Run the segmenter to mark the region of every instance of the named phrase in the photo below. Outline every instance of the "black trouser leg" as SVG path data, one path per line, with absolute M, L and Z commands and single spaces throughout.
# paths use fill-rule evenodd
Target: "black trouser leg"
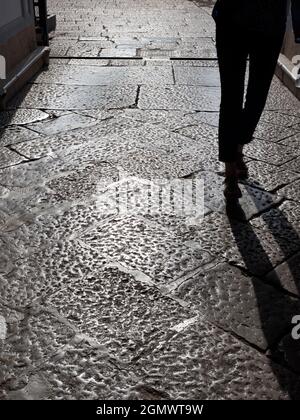
M 278 59 L 283 41 L 284 33 L 282 32 L 275 37 L 253 34 L 249 40 L 250 47 L 249 54 L 249 60 L 250 64 L 249 69 L 249 79 L 245 104 L 243 112 L 242 123 L 242 135 L 240 141 L 241 144 L 245 144 L 250 142 L 252 138 L 265 106 Z
M 243 110 L 244 88 L 248 52 L 248 46 L 246 41 L 241 42 L 238 33 L 230 28 L 225 27 L 217 23 L 216 42 L 221 82 L 221 99 L 219 129 L 219 160 L 225 162 L 231 162 L 236 160 L 237 156 L 237 146 L 240 140 L 241 126 L 241 122 Z

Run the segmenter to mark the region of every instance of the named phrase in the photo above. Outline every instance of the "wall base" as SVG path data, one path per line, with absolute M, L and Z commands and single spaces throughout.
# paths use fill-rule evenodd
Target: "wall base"
M 26 83 L 29 80 L 43 67 L 49 65 L 49 55 L 50 49 L 47 47 L 37 47 L 34 51 L 13 70 L 8 76 L 4 83 L 1 87 L 0 92 L 0 109 L 5 109 L 6 104 Z
M 279 58 L 278 65 L 277 64 L 276 74 L 280 79 L 292 92 L 300 101 L 300 80 L 294 65 L 291 60 L 288 59 L 285 55 L 281 54 Z

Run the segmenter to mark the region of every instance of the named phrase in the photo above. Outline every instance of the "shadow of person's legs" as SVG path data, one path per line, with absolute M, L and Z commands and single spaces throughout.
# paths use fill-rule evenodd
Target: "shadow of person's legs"
M 290 318 L 287 314 L 287 307 L 278 308 L 279 312 L 275 319 L 270 319 L 270 306 L 273 303 L 266 299 L 264 290 L 266 283 L 264 276 L 257 281 L 253 281 L 253 286 L 257 302 L 257 306 L 261 322 L 261 326 L 267 345 L 267 353 L 270 360 L 270 364 L 281 388 L 289 395 L 291 399 L 300 399 L 299 390 L 299 378 L 295 373 L 296 370 L 294 364 L 290 366 L 282 355 L 288 354 L 291 343 L 291 330 L 293 326 L 291 322 L 293 315 L 297 314 L 292 312 L 295 305 L 295 300 L 293 296 L 283 289 L 280 278 L 274 273 L 271 284 L 285 297 L 286 306 L 291 308 Z M 257 233 L 250 223 L 236 224 L 236 214 L 241 221 L 242 209 L 238 202 L 230 203 L 227 207 L 227 213 L 231 228 L 234 237 L 240 254 L 245 266 L 246 270 L 250 276 L 257 272 L 257 262 L 262 262 L 265 272 L 271 272 L 274 268 L 267 253 L 261 243 Z M 277 209 L 276 214 L 277 220 L 272 222 L 272 218 L 267 217 L 267 213 L 261 216 L 265 222 L 266 226 L 273 235 L 280 249 L 286 253 L 286 242 L 284 242 L 284 236 L 280 236 L 279 232 L 277 227 L 279 223 L 289 229 L 294 241 L 299 239 L 297 234 L 283 213 Z M 276 332 L 278 320 L 287 319 L 286 328 L 280 332 L 280 336 L 274 335 L 274 331 Z M 244 229 L 247 230 L 246 235 L 251 244 L 251 248 L 252 252 L 249 252 L 249 245 L 245 243 L 245 234 Z M 281 341 L 281 354 L 278 350 L 278 345 Z M 300 368 L 300 360 L 295 362 Z M 294 269 L 291 265 L 290 269 L 292 273 Z M 253 258 L 253 249 L 255 253 L 255 258 Z M 281 364 L 287 369 L 282 369 Z M 294 272 L 296 278 L 298 273 Z M 249 188 L 249 195 L 252 190 Z M 290 256 L 286 254 L 286 259 Z M 299 291 L 299 283 L 297 286 Z

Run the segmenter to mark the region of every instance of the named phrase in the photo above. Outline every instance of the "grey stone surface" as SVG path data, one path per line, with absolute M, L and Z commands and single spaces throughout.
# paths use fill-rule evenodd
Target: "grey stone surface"
M 266 106 L 266 110 L 273 111 L 280 111 L 284 113 L 296 114 L 299 110 L 299 101 L 288 89 L 288 88 L 283 85 L 280 80 L 275 77 L 272 83 Z
M 269 123 L 261 122 L 258 126 L 256 131 L 254 135 L 257 138 L 274 142 L 277 142 L 285 139 L 297 133 L 297 128 L 296 130 L 295 126 L 288 127 L 274 124 L 275 123 Z
M 200 120 L 197 125 L 195 120 L 193 125 L 191 124 L 177 130 L 177 132 L 185 136 L 189 137 L 202 143 L 204 141 L 215 140 L 215 143 L 217 143 L 218 131 L 216 127 L 212 127 L 211 125 L 207 124 L 201 124 Z
M 247 181 L 248 184 L 265 190 L 270 192 L 276 190 L 276 191 L 283 186 L 292 182 L 299 178 L 299 174 L 290 170 L 289 171 L 290 163 L 279 167 L 279 168 L 264 162 L 253 160 L 247 163 L 249 171 L 249 178 Z M 281 190 L 279 190 L 277 194 L 281 195 Z
M 256 243 L 257 247 L 261 247 L 266 249 L 257 249 L 257 254 L 261 253 L 261 259 L 257 267 L 251 267 L 251 257 L 249 254 L 249 262 L 244 258 L 245 266 L 249 265 L 252 270 L 249 271 L 257 270 L 259 273 L 259 264 L 263 264 L 263 260 L 268 260 L 268 264 L 265 263 L 265 271 L 271 271 L 273 265 L 275 266 L 279 263 L 283 262 L 294 254 L 300 249 L 299 226 L 294 220 L 290 220 L 289 215 L 284 212 L 281 208 L 275 208 L 263 214 L 258 218 L 254 219 L 252 223 L 252 228 L 254 233 L 252 246 Z M 266 239 L 261 245 L 258 241 L 261 237 Z M 248 258 L 246 251 L 244 257 Z
M 280 197 L 266 192 L 256 188 L 241 184 L 240 186 L 243 195 L 239 202 L 242 210 L 242 214 L 235 214 L 237 220 L 248 220 L 258 214 L 269 209 L 280 201 Z M 225 214 L 228 212 L 226 202 L 223 195 L 224 181 L 224 177 L 217 175 L 212 172 L 199 172 L 195 177 L 203 180 L 205 193 L 204 198 L 206 206 L 213 211 Z
M 138 362 L 138 367 L 147 384 L 161 391 L 167 392 L 172 399 L 184 399 L 188 397 L 196 400 L 225 399 L 233 400 L 238 399 L 289 399 L 291 394 L 296 400 L 299 392 L 298 378 L 274 363 L 267 362 L 262 355 L 257 354 L 254 350 L 242 344 L 222 330 L 216 328 L 207 323 L 198 323 L 187 328 L 167 341 L 163 342 L 161 346 L 149 354 L 142 355 Z M 275 376 L 281 386 L 273 382 Z M 257 378 L 257 372 L 261 372 L 262 378 Z
M 102 49 L 99 55 L 102 58 L 136 58 L 141 56 L 136 48 L 105 48 L 107 49 Z
M 146 66 L 115 67 L 111 66 L 92 66 L 88 65 L 74 66 L 70 65 L 64 66 L 59 66 L 51 65 L 48 70 L 41 73 L 34 81 L 34 83 L 51 84 L 53 83 L 67 85 L 94 86 L 106 86 L 131 85 L 129 84 L 136 85 L 140 84 L 149 85 L 162 85 L 174 84 L 174 81 L 171 68 L 159 66 L 160 67 L 151 66 L 151 68 Z
M 185 38 L 181 43 L 180 41 L 173 45 L 155 46 L 151 45 L 147 47 L 141 48 L 140 55 L 145 58 L 165 58 L 190 59 L 203 59 L 205 58 L 216 59 L 216 53 L 215 44 L 211 38 L 200 37 L 202 38 Z
M 139 106 L 141 109 L 184 110 L 213 111 L 217 111 L 219 107 L 219 89 L 215 87 L 207 87 L 205 88 L 197 86 L 192 87 L 188 86 L 162 87 L 164 88 L 148 87 L 142 86 L 140 95 Z
M 203 60 L 199 59 L 195 60 L 192 59 L 186 60 L 178 58 L 178 59 L 172 61 L 173 66 L 176 67 L 209 67 L 214 68 L 218 67 L 218 63 L 216 59 Z
M 294 125 L 296 125 L 300 123 L 299 119 L 300 115 L 293 115 L 293 113 L 287 113 L 287 111 L 280 112 L 274 111 L 269 111 L 265 110 L 262 115 L 261 120 L 261 122 L 269 123 L 274 124 L 281 126 L 290 127 Z
M 44 306 L 50 308 L 70 325 L 75 333 L 85 335 L 95 342 L 113 356 L 118 357 L 128 361 L 145 346 L 149 346 L 159 336 L 164 337 L 169 329 L 180 323 L 194 313 L 188 308 L 184 308 L 176 300 L 161 296 L 158 290 L 147 284 L 147 276 L 137 271 L 111 265 L 106 267 L 100 263 L 91 270 L 86 271 L 87 267 L 85 257 L 93 257 L 96 253 L 86 251 L 78 256 L 78 262 L 82 257 L 83 266 L 66 266 L 62 269 L 60 260 L 56 258 L 59 254 L 64 255 L 78 251 L 78 247 L 73 242 L 61 244 L 53 244 L 52 250 L 46 249 L 34 255 L 19 266 L 14 276 L 7 276 L 7 281 L 12 281 L 14 288 L 4 293 L 8 300 L 13 299 L 14 291 L 17 285 L 21 290 L 24 282 L 24 276 L 31 276 L 32 281 L 26 285 L 26 291 L 22 297 L 23 305 L 42 300 Z M 66 291 L 71 289 L 73 294 L 72 299 L 66 298 Z M 67 273 L 70 268 L 73 272 L 73 280 L 69 279 Z M 101 316 L 96 324 L 94 317 L 101 312 Z M 84 296 L 79 292 L 83 287 L 85 291 Z M 16 301 L 21 304 L 19 295 Z M 43 279 L 47 279 L 46 286 Z M 169 311 L 164 311 L 167 306 Z
M 287 290 L 292 293 L 296 295 L 300 296 L 300 254 L 298 253 L 293 256 L 278 266 L 270 273 L 266 277 L 267 280 L 275 284 L 279 284 Z
M 89 127 L 96 124 L 98 122 L 94 119 L 86 116 L 80 115 L 73 113 L 63 115 L 59 117 L 53 118 L 45 122 L 40 123 L 36 123 L 28 125 L 26 127 L 39 133 L 48 136 L 55 135 L 61 132 L 67 132 L 78 128 Z
M 287 200 L 283 202 L 283 203 L 279 208 L 283 214 L 290 222 L 292 224 L 297 227 L 297 225 L 300 221 L 300 218 L 299 205 L 297 202 L 293 201 L 287 201 Z
M 15 165 L 16 165 L 24 161 L 26 158 L 7 148 L 0 148 L 0 169 L 3 168 L 9 167 Z
M 156 210 L 156 217 L 147 214 L 122 216 L 115 213 L 107 214 L 107 210 L 101 208 L 100 196 L 97 202 L 84 209 L 85 202 L 69 208 L 61 208 L 59 213 L 64 213 L 60 216 L 48 214 L 37 215 L 36 224 L 22 227 L 22 231 L 13 231 L 7 234 L 25 256 L 29 243 L 33 249 L 48 246 L 54 246 L 54 239 L 57 243 L 72 237 L 75 241 L 72 245 L 78 256 L 82 255 L 83 260 L 79 262 L 78 270 L 83 270 L 83 262 L 88 260 L 86 252 L 91 253 L 91 258 L 95 258 L 95 268 L 111 261 L 141 272 L 148 276 L 150 284 L 158 284 L 165 285 L 175 277 L 179 277 L 189 271 L 213 259 L 207 251 L 202 252 L 201 247 L 182 236 L 180 218 L 166 216 L 168 224 L 160 223 L 158 210 Z M 175 219 L 174 225 L 170 227 L 170 220 Z M 185 230 L 189 231 L 193 228 L 186 225 Z M 183 226 L 186 222 L 186 218 L 181 218 Z M 87 269 L 91 265 L 89 261 Z
M 192 126 L 199 126 L 200 131 L 202 128 L 202 133 L 208 135 L 209 129 L 206 125 L 207 124 L 214 127 L 218 127 L 218 121 L 219 117 L 218 112 L 187 112 L 181 111 L 151 110 L 130 109 L 126 109 L 113 114 L 118 118 L 123 117 L 132 118 L 140 123 L 149 123 L 174 131 L 180 132 L 180 129 Z M 90 115 L 94 117 L 98 117 L 98 111 L 90 110 Z M 217 136 L 216 130 L 210 129 L 211 134 L 210 137 L 212 138 Z
M 300 185 L 300 180 L 298 180 L 286 186 L 280 190 L 280 194 L 289 199 L 292 200 L 299 202 L 300 200 L 300 193 L 299 189 Z
M 3 127 L 11 125 L 22 125 L 44 120 L 48 118 L 49 116 L 47 113 L 39 110 L 31 109 L 19 109 L 12 111 L 0 111 L 0 127 Z
M 197 86 L 220 86 L 220 81 L 219 72 L 218 68 L 204 67 L 183 67 L 175 66 L 175 80 L 176 84 L 180 85 Z
M 299 101 L 275 78 L 254 142 L 245 149 L 251 179 L 240 184 L 243 195 L 239 202 L 225 203 L 223 196 L 224 167 L 218 160 L 218 128 L 220 89 L 215 47 L 215 28 L 211 13 L 212 2 L 180 0 L 65 0 L 48 0 L 49 10 L 57 16 L 57 32 L 51 40 L 52 55 L 49 70 L 39 74 L 9 105 L 9 110 L 0 114 L 1 139 L 0 162 L 0 375 L 0 399 L 231 399 L 300 399 L 299 343 L 291 339 L 292 317 L 300 312 L 299 287 L 300 218 L 298 193 L 299 175 Z M 204 203 L 189 213 L 174 213 L 174 205 L 182 202 L 182 191 L 168 189 L 176 181 L 184 185 L 184 200 L 199 199 L 187 188 L 200 179 L 204 180 Z M 144 194 L 149 185 L 156 188 L 156 201 L 148 208 L 149 195 Z M 135 204 L 134 211 L 121 212 L 126 203 Z M 127 196 L 119 194 L 126 185 Z
M 148 175 L 165 176 L 171 171 L 174 176 L 184 176 L 198 170 L 220 170 L 220 165 L 216 158 L 216 142 L 208 142 L 202 145 L 198 141 L 147 123 L 139 127 L 138 122 L 130 118 L 115 118 L 114 120 L 104 121 L 100 124 L 95 125 L 86 129 L 78 129 L 71 132 L 19 144 L 14 146 L 17 151 L 30 158 L 39 158 L 50 154 L 56 151 L 62 151 L 68 149 L 72 146 L 82 146 L 73 150 L 73 159 L 86 159 L 90 156 L 97 156 L 104 160 L 108 160 L 113 163 L 117 162 L 126 170 L 133 174 L 145 175 L 145 169 Z
M 294 339 L 291 334 L 287 334 L 281 341 L 278 347 L 278 349 L 285 364 L 289 367 L 295 372 L 299 374 L 300 372 L 300 343 L 299 339 Z M 297 317 L 297 324 L 293 322 L 293 325 L 296 329 L 296 335 L 299 336 L 299 317 Z
M 33 138 L 38 138 L 39 136 L 37 133 L 31 130 L 24 127 L 19 127 L 11 126 L 13 127 L 8 127 L 4 129 L 0 129 L 0 146 L 5 146 L 20 142 L 25 142 L 23 141 L 29 140 Z
M 180 285 L 173 293 L 181 299 L 190 303 L 201 312 L 205 313 L 205 317 L 210 321 L 217 324 L 223 329 L 232 331 L 239 336 L 259 347 L 265 349 L 274 345 L 290 325 L 293 315 L 300 311 L 299 302 L 283 296 L 276 290 L 257 279 L 246 276 L 238 269 L 225 264 L 219 264 L 207 272 L 196 274 Z
M 100 86 L 96 89 L 92 86 L 74 86 L 52 85 L 42 86 L 37 84 L 30 86 L 25 97 L 24 94 L 20 94 L 11 102 L 10 107 L 19 106 L 22 108 L 45 108 L 61 110 L 69 109 L 72 110 L 97 107 L 100 108 L 119 108 L 127 106 L 134 105 L 136 97 L 137 90 L 135 86 Z
M 280 166 L 294 159 L 297 155 L 297 151 L 287 146 L 281 144 L 271 143 L 272 142 L 256 139 L 246 146 L 244 151 L 245 155 L 255 159 L 261 161 L 272 164 L 273 165 Z
M 298 173 L 300 173 L 300 158 L 297 158 L 288 163 L 289 168 L 294 171 Z
M 200 226 L 191 232 L 182 233 L 185 240 L 189 240 L 196 244 L 201 244 L 201 249 L 207 251 L 215 258 L 219 260 L 225 259 L 229 262 L 246 270 L 255 276 L 263 276 L 273 269 L 273 267 L 284 261 L 289 257 L 299 250 L 298 237 L 296 233 L 290 230 L 287 232 L 282 232 L 279 227 L 272 230 L 264 227 L 262 219 L 256 218 L 248 224 L 242 223 L 241 220 L 244 215 L 244 209 L 240 207 L 236 208 L 229 208 L 228 212 L 230 219 L 226 216 L 222 214 L 213 213 L 205 217 Z
M 82 58 L 75 58 L 73 59 L 65 60 L 64 59 L 62 64 L 68 64 L 72 66 L 107 66 L 110 64 L 110 60 L 108 59 L 93 59 L 93 60 L 86 58 L 88 59 Z M 53 61 L 53 64 L 56 64 L 56 60 L 52 59 L 50 61 L 50 65 Z
M 278 207 L 271 210 L 267 212 L 262 214 L 260 218 L 258 218 L 253 221 L 253 225 L 258 226 L 265 230 L 269 230 L 271 232 L 276 236 L 278 233 L 278 238 L 284 238 L 288 240 L 292 241 L 298 244 L 299 243 L 299 239 L 298 235 L 299 231 L 299 226 L 297 226 L 295 218 L 292 216 L 290 216 L 290 213 L 285 211 L 284 204 L 282 207 Z
M 295 148 L 297 148 L 299 144 L 300 139 L 300 135 L 299 131 L 298 126 L 294 126 L 292 127 L 295 131 L 295 127 L 297 127 L 298 132 L 296 134 L 292 135 L 287 138 L 282 140 L 281 143 L 282 144 L 288 147 Z

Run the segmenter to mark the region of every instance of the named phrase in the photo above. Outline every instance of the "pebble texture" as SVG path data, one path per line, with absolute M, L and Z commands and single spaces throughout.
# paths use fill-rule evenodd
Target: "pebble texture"
M 0 115 L 0 399 L 21 400 L 54 399 L 300 399 L 299 341 L 292 337 L 293 317 L 300 315 L 299 286 L 300 220 L 299 201 L 300 159 L 299 146 L 300 120 L 299 101 L 274 77 L 266 107 L 252 143 L 244 150 L 251 177 L 240 185 L 244 197 L 228 206 L 223 197 L 224 168 L 218 161 L 218 130 L 220 86 L 215 47 L 215 28 L 211 13 L 212 2 L 179 0 L 48 0 L 49 11 L 57 15 L 57 30 L 52 40 L 50 66 L 29 83 Z M 200 196 L 191 188 L 203 182 Z M 184 187 L 184 194 L 173 186 L 175 181 Z M 147 207 L 153 191 L 156 199 Z M 127 194 L 121 195 L 125 185 Z

